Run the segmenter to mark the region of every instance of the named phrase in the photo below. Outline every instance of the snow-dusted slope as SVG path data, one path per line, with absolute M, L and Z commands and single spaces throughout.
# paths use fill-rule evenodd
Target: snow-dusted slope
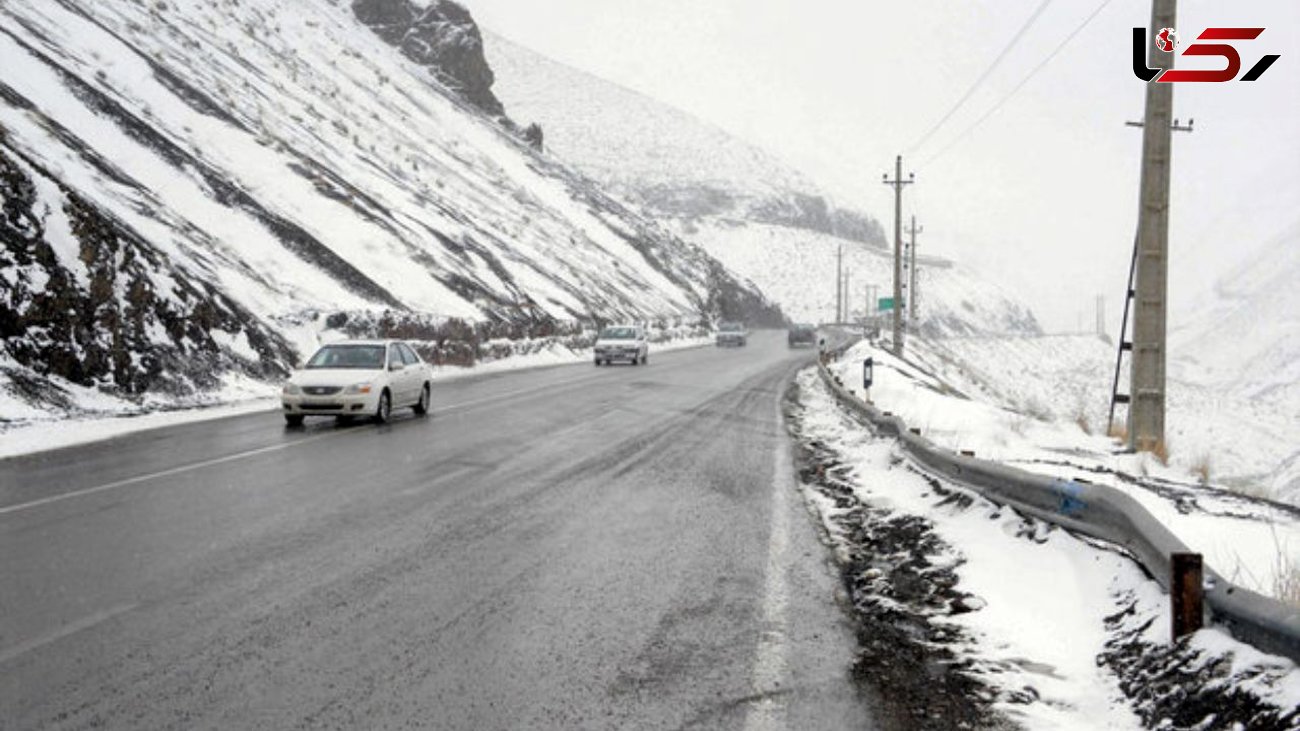
M 1240 478 L 1284 499 L 1300 505 L 1300 285 L 1300 220 L 1296 221 L 1248 262 L 1220 279 L 1204 307 L 1171 335 L 1170 378 L 1196 385 L 1207 394 L 1198 423 L 1197 447 L 1209 454 L 1226 451 L 1230 454 L 1255 455 L 1255 459 L 1220 459 L 1235 468 L 1246 464 L 1252 469 Z
M 662 215 L 687 218 L 710 216 L 785 224 L 835 234 L 883 246 L 884 236 L 879 224 L 867 216 L 836 208 L 814 182 L 764 151 L 678 109 L 550 59 L 492 33 L 486 33 L 484 50 L 498 75 L 497 92 L 518 121 L 535 120 L 544 128 L 545 145 L 626 199 Z
M 1116 347 L 1093 336 L 982 336 L 915 340 L 910 357 L 924 363 L 965 394 L 1008 410 L 1007 425 L 1023 430 L 1047 421 L 1065 429 L 1084 428 L 1096 434 L 1105 433 Z M 1300 439 L 1297 403 L 1276 396 L 1280 391 L 1264 396 L 1185 378 L 1182 372 L 1171 374 L 1168 384 L 1167 439 L 1169 454 L 1168 474 L 1175 479 L 1208 482 L 1209 486 L 1300 505 L 1300 471 L 1295 448 Z M 996 453 L 1000 445 L 981 442 L 967 445 L 981 453 Z M 1116 412 L 1116 425 L 1122 427 L 1126 413 L 1121 405 Z M 922 420 L 935 425 L 945 417 L 924 415 Z M 1119 451 L 1118 442 L 1108 447 Z M 1122 389 L 1127 376 L 1122 372 Z
M 7 179 L 0 302 L 7 329 L 0 366 L 12 394 L 18 379 L 55 377 L 120 393 L 163 387 L 186 393 L 232 368 L 259 377 L 284 370 L 317 316 L 338 311 L 396 311 L 426 318 L 526 322 L 606 318 L 690 319 L 731 307 L 774 318 L 756 293 L 738 286 L 720 265 L 608 198 L 589 180 L 533 150 L 356 19 L 350 5 L 329 0 L 170 0 L 166 2 L 7 0 L 0 8 L 0 162 Z
M 880 286 L 879 296 L 888 296 L 892 280 L 892 251 L 877 220 L 836 208 L 815 183 L 772 156 L 699 119 L 663 103 L 552 60 L 489 32 L 484 35 L 485 52 L 498 74 L 497 92 L 517 121 L 538 121 L 544 130 L 546 146 L 600 180 L 625 199 L 664 220 L 680 237 L 705 249 L 738 276 L 750 280 L 793 319 L 819 322 L 834 318 L 835 251 L 843 245 L 851 278 L 850 306 L 861 315 L 868 283 Z M 936 333 L 1037 333 L 1038 327 L 1031 313 L 1011 297 L 962 268 L 927 257 L 921 261 L 922 327 Z
M 1182 376 L 1264 398 L 1284 398 L 1300 404 L 1300 285 L 1300 218 L 1245 264 L 1219 278 L 1206 305 L 1172 336 L 1174 366 Z
M 849 276 L 849 303 L 853 319 L 860 318 L 868 306 L 866 285 L 876 285 L 879 297 L 888 297 L 892 288 L 893 255 L 860 243 L 791 227 L 713 220 L 683 224 L 682 235 L 700 245 L 738 275 L 748 278 L 796 320 L 813 322 L 832 321 L 835 311 L 837 251 L 844 249 L 843 265 Z M 1035 334 L 1040 331 L 1032 313 L 1008 293 L 952 263 L 925 258 L 918 261 L 918 285 L 917 314 L 920 332 L 933 335 L 1014 334 Z

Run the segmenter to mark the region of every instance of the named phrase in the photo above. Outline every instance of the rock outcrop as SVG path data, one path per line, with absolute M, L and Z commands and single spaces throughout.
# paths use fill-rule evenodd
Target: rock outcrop
M 0 302 L 0 367 L 5 360 L 34 374 L 20 381 L 41 391 L 34 400 L 56 401 L 58 387 L 46 380 L 51 376 L 127 398 L 149 392 L 183 396 L 218 386 L 221 373 L 235 371 L 261 379 L 284 375 L 295 357 L 288 343 L 202 278 L 172 265 L 164 253 L 6 145 L 0 131 L 0 270 L 6 274 Z
M 411 0 L 354 0 L 352 8 L 357 19 L 390 44 L 398 47 L 407 58 L 430 69 L 440 81 L 470 103 L 491 116 L 504 116 L 504 107 L 491 90 L 495 78 L 484 56 L 482 34 L 467 9 L 451 0 L 433 0 L 423 7 Z

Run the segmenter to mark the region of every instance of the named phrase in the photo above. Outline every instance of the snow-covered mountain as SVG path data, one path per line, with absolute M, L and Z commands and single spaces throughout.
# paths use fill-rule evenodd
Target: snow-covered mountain
M 537 120 L 545 133 L 545 145 L 631 203 L 669 225 L 680 237 L 700 246 L 739 276 L 751 281 L 795 320 L 824 321 L 834 318 L 836 256 L 842 246 L 850 276 L 849 304 L 861 316 L 868 284 L 874 284 L 883 298 L 892 286 L 892 253 L 879 222 L 867 215 L 837 207 L 817 185 L 773 156 L 691 115 L 640 94 L 552 60 L 488 31 L 484 37 L 485 53 L 499 76 L 495 91 L 519 120 Z M 925 257 L 918 262 L 921 296 L 919 329 L 933 334 L 1036 333 L 1040 330 L 1031 312 L 1008 293 L 951 262 Z
M 1181 376 L 1213 384 L 1261 398 L 1287 398 L 1300 404 L 1300 281 L 1300 218 L 1243 264 L 1219 278 L 1202 308 L 1171 335 L 1175 365 Z
M 768 224 L 705 219 L 678 222 L 680 234 L 703 248 L 737 274 L 753 282 L 794 320 L 812 322 L 833 320 L 835 309 L 837 262 L 848 276 L 848 314 L 855 323 L 867 312 L 874 314 L 875 304 L 867 300 L 869 284 L 877 297 L 891 297 L 893 270 L 893 252 L 817 232 Z M 1041 332 L 1034 314 L 1008 291 L 973 274 L 959 264 L 926 257 L 918 259 L 915 322 L 908 330 L 932 337 L 996 334 L 1033 335 Z M 904 273 L 904 302 L 913 300 L 907 289 L 911 277 Z
M 868 215 L 837 206 L 817 184 L 768 153 L 678 109 L 608 81 L 557 62 L 490 32 L 485 34 L 485 52 L 499 79 L 495 90 L 518 119 L 536 120 L 544 130 L 546 146 L 621 197 L 658 215 L 679 218 L 712 217 L 783 225 L 820 232 L 883 247 L 886 239 L 880 224 Z
M 1171 334 L 1170 378 L 1196 385 L 1210 395 L 1199 415 L 1202 448 L 1210 455 L 1229 447 L 1229 453 L 1242 452 L 1246 458 L 1232 461 L 1253 469 L 1241 479 L 1294 503 L 1300 503 L 1300 352 L 1300 221 L 1296 220 L 1248 261 L 1220 278 L 1202 308 Z
M 0 15 L 0 190 L 4 210 L 0 225 L 0 395 L 7 408 L 59 404 L 91 395 L 185 394 L 216 387 L 236 376 L 264 379 L 283 373 L 324 325 L 358 312 L 363 318 L 423 323 L 437 340 L 450 322 L 492 336 L 495 327 L 547 332 L 559 324 L 616 319 L 690 320 L 727 314 L 776 323 L 781 314 L 711 258 L 604 193 L 596 183 L 528 145 L 495 103 L 477 29 L 463 9 L 448 0 L 114 0 L 5 0 Z

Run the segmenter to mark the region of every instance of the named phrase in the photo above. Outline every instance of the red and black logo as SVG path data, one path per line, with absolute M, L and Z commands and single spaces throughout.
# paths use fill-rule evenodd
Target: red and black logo
M 1197 41 L 1182 51 L 1181 56 L 1210 56 L 1225 59 L 1227 67 L 1218 70 L 1168 69 L 1152 69 L 1146 66 L 1146 29 L 1133 27 L 1132 57 L 1133 69 L 1136 76 L 1146 82 L 1154 81 L 1167 83 L 1188 82 L 1222 82 L 1234 80 L 1240 71 L 1242 63 L 1237 49 L 1229 43 L 1204 43 L 1198 41 L 1246 41 L 1255 40 L 1264 32 L 1265 28 L 1208 28 L 1197 37 Z M 1155 45 L 1161 52 L 1172 53 L 1178 45 L 1178 35 L 1174 28 L 1160 28 L 1155 37 Z M 1270 54 L 1262 57 L 1241 77 L 1240 81 L 1256 81 L 1281 56 L 1276 54 Z

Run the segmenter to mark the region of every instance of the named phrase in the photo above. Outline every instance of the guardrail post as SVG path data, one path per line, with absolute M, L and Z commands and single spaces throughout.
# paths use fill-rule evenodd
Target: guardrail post
M 1171 553 L 1172 579 L 1170 587 L 1172 615 L 1172 637 L 1175 641 L 1202 628 L 1204 619 L 1203 608 L 1203 586 L 1202 582 L 1203 566 L 1202 554 L 1194 553 Z

